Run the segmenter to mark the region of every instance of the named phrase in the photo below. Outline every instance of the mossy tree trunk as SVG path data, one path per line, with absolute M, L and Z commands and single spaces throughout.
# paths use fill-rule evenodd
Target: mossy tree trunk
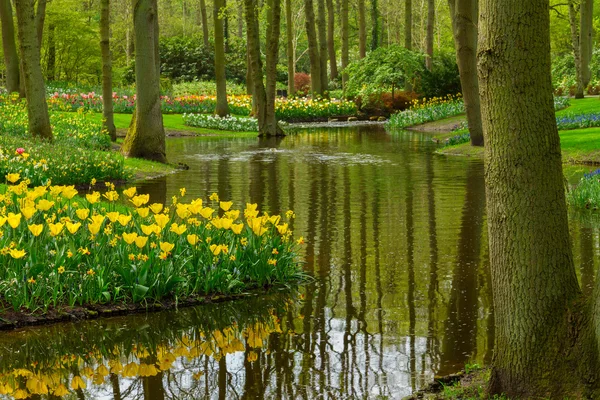
M 121 150 L 125 156 L 140 158 L 161 162 L 166 162 L 165 142 L 165 135 L 161 110 L 160 87 L 160 60 L 158 56 L 158 17 L 157 0 L 133 0 L 134 36 L 135 43 L 136 81 L 136 109 Z
M 293 40 L 294 31 L 294 27 L 292 13 L 292 4 L 291 0 L 285 0 L 286 26 L 286 36 L 287 52 L 288 74 L 288 96 L 293 96 L 295 93 L 295 83 L 294 79 L 295 75 L 295 52 Z
M 37 136 L 46 139 L 53 139 L 46 99 L 45 85 L 40 62 L 40 53 L 37 32 L 36 17 L 34 5 L 34 0 L 16 0 L 15 3 L 18 25 L 18 35 L 19 39 L 24 83 L 27 101 L 28 122 L 29 132 L 32 136 Z
M 371 43 L 370 50 L 372 51 L 377 49 L 379 45 L 379 17 L 378 0 L 371 0 L 371 18 L 372 22 L 371 37 Z
M 582 78 L 584 89 L 588 86 L 591 78 L 590 62 L 591 60 L 593 48 L 593 7 L 594 3 L 593 0 L 581 0 L 580 13 L 580 24 L 581 28 L 580 43 Z
M 484 140 L 481 119 L 481 112 L 477 71 L 477 54 L 478 30 L 477 26 L 478 12 L 478 0 L 448 0 L 449 7 L 452 21 L 454 41 L 463 97 L 464 101 L 471 141 L 472 146 L 484 146 Z
M 574 0 L 569 0 L 568 5 L 569 15 L 569 19 L 571 31 L 572 44 L 576 74 L 576 85 L 575 98 L 584 98 L 584 83 L 580 42 L 581 41 L 580 34 L 580 30 L 578 24 L 579 21 L 578 16 L 579 3 Z
M 13 13 L 11 2 L 11 0 L 0 0 L 0 21 L 2 29 L 2 38 L 4 62 L 6 67 L 6 88 L 9 93 L 20 91 L 20 63 L 16 45 L 14 28 Z
M 307 34 L 309 58 L 310 62 L 311 82 L 311 88 L 312 96 L 315 97 L 322 94 L 321 67 L 318 42 L 315 26 L 315 17 L 313 5 L 313 0 L 304 0 L 305 16 L 305 23 Z
M 200 0 L 200 14 L 202 26 L 203 38 L 203 42 L 204 46 L 208 48 L 209 46 L 209 31 L 207 13 L 206 3 L 205 0 Z
M 103 126 L 107 131 L 113 142 L 117 140 L 116 128 L 114 122 L 112 92 L 113 94 L 112 79 L 112 65 L 110 47 L 110 0 L 101 0 L 100 28 L 100 33 L 101 39 L 100 43 L 102 59 L 102 85 L 103 107 Z
M 266 66 L 266 101 L 265 120 L 262 129 L 259 130 L 259 136 L 284 136 L 283 130 L 278 125 L 275 114 L 277 64 L 279 56 L 279 44 L 281 29 L 281 0 L 268 0 L 267 4 L 269 8 L 267 23 L 267 27 Z
M 328 55 L 330 68 L 330 72 L 331 80 L 336 80 L 338 76 L 337 58 L 336 54 L 335 45 L 335 13 L 333 4 L 333 0 L 326 0 L 327 12 L 328 19 L 327 26 L 327 39 Z
M 345 95 L 346 86 L 348 79 L 348 75 L 345 70 L 349 64 L 349 17 L 348 0 L 341 0 L 341 31 L 342 43 L 341 56 L 342 78 L 343 89 Z
M 358 27 L 359 33 L 358 31 L 359 47 L 359 58 L 363 59 L 366 55 L 366 43 L 367 39 L 366 34 L 366 17 L 365 0 L 358 0 L 358 11 L 357 9 L 358 17 Z
M 318 12 L 317 25 L 318 29 L 319 51 L 319 56 L 321 79 L 321 94 L 325 95 L 328 89 L 328 76 L 327 65 L 328 57 L 327 34 L 327 22 L 326 15 L 325 0 L 318 0 Z
M 434 37 L 435 15 L 435 0 L 427 0 L 427 21 L 426 44 L 426 67 L 428 70 L 432 70 L 433 62 L 432 62 L 434 47 Z
M 550 68 L 549 5 L 548 0 L 482 0 L 480 19 L 481 44 L 478 51 L 483 121 L 486 145 L 485 154 L 485 172 L 490 256 L 495 325 L 495 349 L 489 390 L 491 394 L 503 393 L 512 398 L 598 398 L 600 381 L 597 343 L 592 312 L 593 306 L 581 292 L 575 271 L 569 234 L 560 145 L 554 111 Z
M 221 117 L 229 116 L 229 109 L 227 99 L 227 97 L 225 63 L 225 49 L 223 24 L 224 20 L 225 0 L 214 0 L 213 14 L 214 20 L 215 64 L 216 96 L 216 105 L 215 114 Z
M 37 8 L 35 17 L 35 21 L 37 34 L 38 44 L 38 48 L 40 51 L 43 43 L 43 35 L 44 27 L 46 12 L 47 0 L 37 0 Z
M 48 42 L 47 53 L 46 74 L 47 80 L 56 80 L 56 41 L 55 37 L 56 31 L 56 26 L 54 23 L 50 23 L 48 26 L 47 44 Z

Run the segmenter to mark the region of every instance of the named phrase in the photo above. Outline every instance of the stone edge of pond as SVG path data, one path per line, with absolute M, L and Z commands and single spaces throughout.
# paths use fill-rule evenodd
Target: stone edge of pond
M 0 312 L 0 331 L 9 331 L 27 327 L 51 325 L 58 323 L 75 322 L 117 316 L 171 310 L 176 310 L 180 308 L 219 303 L 264 295 L 268 295 L 270 292 L 284 289 L 277 286 L 270 286 L 263 289 L 256 289 L 241 293 L 225 295 L 221 294 L 193 297 L 175 300 L 171 299 L 153 302 L 152 304 L 134 303 L 113 304 L 103 305 L 73 306 L 75 307 L 66 306 L 50 310 L 46 313 L 30 314 L 23 312 Z

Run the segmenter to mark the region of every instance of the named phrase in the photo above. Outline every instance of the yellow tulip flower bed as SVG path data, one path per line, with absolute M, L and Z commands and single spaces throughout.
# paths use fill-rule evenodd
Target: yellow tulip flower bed
M 27 180 L 21 180 L 18 172 L 5 176 L 9 184 L 0 197 L 0 257 L 3 267 L 0 271 L 0 297 L 5 309 L 36 311 L 47 311 L 49 307 L 158 301 L 165 299 L 179 299 L 202 295 L 231 294 L 250 289 L 300 281 L 304 278 L 296 250 L 302 239 L 294 240 L 288 224 L 280 216 L 260 214 L 256 204 L 247 204 L 244 210 L 234 209 L 231 201 L 220 201 L 215 193 L 207 203 L 198 198 L 186 202 L 184 189 L 170 208 L 158 203 L 149 204 L 149 196 L 136 193 L 135 186 L 119 195 L 109 182 L 105 193 L 93 192 L 81 198 L 74 186 L 40 186 L 29 189 Z M 126 207 L 118 201 L 125 199 L 133 207 Z M 288 211 L 286 221 L 294 217 L 293 212 Z

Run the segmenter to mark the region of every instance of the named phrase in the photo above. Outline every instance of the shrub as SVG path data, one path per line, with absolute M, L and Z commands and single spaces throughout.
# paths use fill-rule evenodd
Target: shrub
M 431 71 L 426 69 L 422 72 L 420 84 L 418 88 L 419 92 L 426 98 L 439 97 L 443 97 L 449 95 L 453 95 L 462 92 L 458 67 L 456 61 L 456 56 L 454 52 L 440 52 L 435 54 L 432 61 L 433 67 Z
M 392 93 L 387 92 L 383 93 L 375 93 L 368 95 L 366 103 L 362 97 L 363 96 L 358 96 L 355 101 L 359 110 L 370 115 L 383 115 L 390 116 L 393 112 L 405 110 L 411 107 L 418 96 L 415 92 L 397 91 L 392 98 Z
M 296 92 L 300 95 L 307 95 L 311 88 L 311 79 L 310 75 L 302 72 L 299 72 L 294 74 L 294 85 Z
M 184 114 L 183 118 L 185 125 L 196 127 L 231 131 L 248 132 L 258 132 L 258 121 L 252 117 L 238 117 L 232 116 L 220 117 L 216 115 L 198 114 Z

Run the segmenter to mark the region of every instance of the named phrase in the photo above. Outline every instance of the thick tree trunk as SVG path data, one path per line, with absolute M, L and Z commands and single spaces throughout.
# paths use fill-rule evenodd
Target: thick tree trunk
M 582 63 L 582 59 L 580 51 L 580 35 L 575 0 L 569 0 L 568 8 L 569 10 L 569 19 L 571 30 L 572 43 L 576 73 L 576 87 L 575 98 L 584 98 L 584 83 Z
M 478 32 L 477 27 L 478 7 L 477 0 L 448 0 L 452 20 L 454 41 L 456 50 L 456 56 L 459 70 L 461 85 L 472 146 L 483 146 L 484 142 L 481 118 L 479 91 L 479 86 L 477 72 L 477 40 Z
M 110 0 L 101 0 L 100 28 L 100 33 L 101 39 L 100 43 L 102 59 L 102 85 L 103 107 L 103 126 L 107 131 L 113 142 L 117 140 L 116 129 L 114 122 L 112 91 L 112 65 L 110 47 Z
M 38 136 L 45 139 L 52 139 L 53 135 L 51 129 L 46 98 L 45 86 L 40 61 L 40 53 L 36 25 L 36 19 L 34 7 L 34 0 L 16 0 L 15 3 L 17 15 L 18 27 L 18 33 L 23 71 L 23 75 L 27 98 L 27 104 L 29 133 L 33 136 Z
M 286 26 L 287 59 L 288 67 L 288 96 L 293 96 L 295 93 L 295 83 L 294 79 L 295 75 L 295 52 L 293 40 L 294 32 L 294 28 L 292 14 L 292 4 L 291 0 L 285 0 Z
M 427 28 L 426 39 L 426 69 L 431 70 L 433 65 L 432 60 L 433 56 L 434 44 L 434 37 L 435 15 L 435 0 L 428 0 Z
M 343 90 L 345 95 L 346 86 L 348 79 L 348 75 L 345 70 L 349 63 L 349 19 L 348 0 L 341 0 L 341 29 L 342 45 L 341 56 L 342 78 Z
M 321 77 L 321 94 L 325 95 L 328 88 L 328 81 L 327 64 L 328 58 L 327 35 L 327 27 L 325 11 L 325 0 L 318 0 L 318 15 L 317 24 L 318 28 L 319 50 L 319 57 Z
M 322 94 L 321 70 L 320 65 L 319 49 L 315 27 L 315 18 L 313 6 L 313 0 L 304 0 L 305 10 L 305 16 L 306 18 L 305 23 L 308 41 L 311 78 L 311 88 L 312 96 L 315 97 Z
M 371 44 L 370 49 L 372 51 L 378 48 L 379 44 L 379 17 L 378 0 L 372 0 L 371 5 L 371 12 L 372 28 L 371 33 L 372 31 Z
M 336 80 L 338 76 L 337 60 L 335 46 L 335 15 L 333 3 L 333 0 L 326 0 L 327 12 L 328 19 L 327 26 L 327 39 L 328 55 L 330 67 L 330 72 L 331 80 Z
M 166 163 L 165 142 L 165 135 L 161 110 L 160 89 L 160 61 L 158 57 L 158 15 L 157 0 L 134 0 L 133 8 L 135 43 L 136 52 L 135 57 L 136 67 L 136 94 L 137 102 L 134 116 L 121 149 L 124 156 L 142 158 Z M 138 66 L 148 66 L 143 69 Z
M 225 0 L 214 0 L 213 14 L 214 24 L 215 58 L 216 101 L 216 105 L 215 114 L 221 117 L 226 117 L 229 113 L 227 98 L 225 63 L 225 50 L 223 24 L 223 17 L 222 13 L 225 6 Z
M 17 50 L 15 38 L 13 15 L 11 0 L 0 0 L 0 21 L 2 29 L 2 39 L 4 60 L 6 68 L 6 88 L 9 93 L 20 91 L 20 62 Z
M 205 0 L 200 0 L 200 9 L 202 25 L 203 39 L 203 43 L 205 47 L 209 47 L 209 33 L 208 22 L 206 4 Z
M 366 17 L 365 4 L 365 0 L 358 0 L 358 26 L 359 30 L 358 34 L 359 38 L 359 58 L 363 59 L 366 55 L 366 40 L 367 42 L 366 33 Z
M 561 151 L 554 111 L 550 67 L 549 4 L 547 0 L 483 0 L 480 16 L 482 42 L 478 51 L 481 86 L 483 123 L 486 143 L 485 156 L 488 227 L 495 323 L 495 352 L 490 384 L 491 394 L 503 393 L 512 398 L 597 398 L 600 381 L 597 346 L 589 305 L 585 303 L 576 278 L 570 241 L 562 169 Z
M 591 78 L 590 63 L 592 55 L 593 47 L 593 0 L 581 0 L 580 13 L 580 23 L 581 27 L 580 44 L 581 66 L 582 72 L 582 78 L 584 89 L 588 86 Z

